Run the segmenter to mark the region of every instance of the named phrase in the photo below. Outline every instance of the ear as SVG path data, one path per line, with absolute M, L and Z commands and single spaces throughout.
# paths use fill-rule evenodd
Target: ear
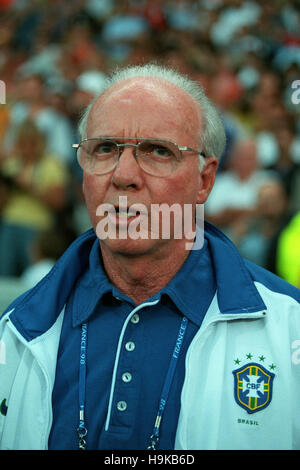
M 218 166 L 218 159 L 215 157 L 206 157 L 205 162 L 205 166 L 199 174 L 199 189 L 197 197 L 197 203 L 202 204 L 206 201 L 210 193 L 215 181 L 215 178 Z

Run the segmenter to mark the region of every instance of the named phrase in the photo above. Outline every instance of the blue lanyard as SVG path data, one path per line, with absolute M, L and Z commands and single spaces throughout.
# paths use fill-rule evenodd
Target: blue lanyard
M 87 342 L 87 323 L 82 324 L 81 333 L 80 353 L 79 374 L 79 425 L 77 430 L 79 439 L 79 450 L 86 450 L 86 442 L 85 437 L 87 434 L 87 429 L 85 425 L 85 399 L 86 377 L 86 364 Z
M 152 435 L 150 437 L 150 443 L 147 449 L 156 450 L 159 440 L 159 432 L 162 419 L 171 386 L 173 380 L 174 374 L 181 349 L 188 322 L 187 318 L 183 317 L 181 322 L 176 341 L 165 380 L 159 404 Z M 79 450 L 85 450 L 87 446 L 86 440 L 87 430 L 85 419 L 85 402 L 86 380 L 86 369 L 87 337 L 87 323 L 83 323 L 81 330 L 80 357 L 79 370 L 79 424 L 77 430 L 79 441 Z
M 183 316 L 181 323 L 172 355 L 163 388 L 156 417 L 152 435 L 150 437 L 150 442 L 147 450 L 156 450 L 157 446 L 159 442 L 159 432 L 163 414 L 171 387 L 177 362 L 181 349 L 188 322 L 187 318 Z

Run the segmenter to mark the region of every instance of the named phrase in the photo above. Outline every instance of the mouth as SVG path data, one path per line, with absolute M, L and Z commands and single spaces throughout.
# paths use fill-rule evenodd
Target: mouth
M 133 217 L 135 217 L 141 214 L 140 211 L 130 210 L 131 209 L 125 210 L 121 208 L 117 207 L 115 210 L 116 217 L 122 218 L 129 219 Z
M 128 209 L 119 207 L 120 206 L 115 206 L 113 210 L 108 213 L 108 215 L 111 221 L 116 224 L 120 226 L 126 226 L 131 222 L 135 220 L 138 221 L 142 214 L 140 211 L 129 208 Z

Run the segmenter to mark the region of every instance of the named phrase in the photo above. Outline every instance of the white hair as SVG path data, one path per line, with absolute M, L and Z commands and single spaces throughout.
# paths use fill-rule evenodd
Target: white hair
M 153 64 L 152 63 L 138 66 L 131 66 L 121 69 L 117 68 L 107 79 L 101 94 L 95 98 L 86 108 L 80 120 L 78 128 L 79 137 L 82 140 L 87 137 L 86 132 L 89 113 L 95 101 L 108 89 L 116 83 L 129 78 L 140 77 L 151 77 L 163 79 L 177 86 L 188 94 L 197 102 L 204 121 L 203 128 L 199 130 L 199 143 L 203 152 L 208 156 L 212 156 L 220 158 L 225 148 L 226 139 L 223 124 L 218 111 L 206 95 L 201 85 L 185 76 L 170 68 Z

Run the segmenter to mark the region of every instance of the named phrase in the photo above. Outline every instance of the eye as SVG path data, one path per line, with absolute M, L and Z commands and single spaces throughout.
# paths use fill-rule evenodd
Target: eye
M 116 144 L 112 142 L 108 141 L 103 141 L 105 142 L 99 142 L 95 144 L 93 151 L 94 154 L 98 154 L 105 155 L 113 153 L 116 151 Z
M 161 143 L 149 142 L 144 142 L 144 143 L 140 145 L 140 151 L 144 154 L 145 154 L 149 157 L 156 157 L 164 159 L 168 158 L 172 158 L 174 156 L 172 151 L 165 146 L 160 144 Z
M 172 156 L 172 152 L 167 148 L 163 146 L 153 146 L 152 154 L 156 156 L 163 157 L 170 157 Z

